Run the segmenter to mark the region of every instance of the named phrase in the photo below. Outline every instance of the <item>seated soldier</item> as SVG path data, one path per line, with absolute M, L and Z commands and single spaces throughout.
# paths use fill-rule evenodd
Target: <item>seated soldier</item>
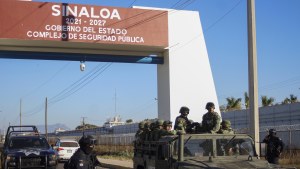
M 223 120 L 221 123 L 221 127 L 217 133 L 220 134 L 234 134 L 234 132 L 231 127 L 231 122 L 228 120 Z
M 203 115 L 202 120 L 202 128 L 203 132 L 207 133 L 211 133 L 213 134 L 219 131 L 220 127 L 220 121 L 221 119 L 218 113 L 213 110 L 215 110 L 215 106 L 214 103 L 210 102 L 209 101 L 206 105 L 206 109 L 209 111 L 207 113 Z

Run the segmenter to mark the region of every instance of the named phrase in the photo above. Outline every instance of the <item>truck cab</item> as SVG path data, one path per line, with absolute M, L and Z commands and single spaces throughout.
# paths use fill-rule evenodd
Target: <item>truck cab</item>
M 1 150 L 1 168 L 4 169 L 27 168 L 32 168 L 30 169 L 36 168 L 55 169 L 57 164 L 57 160 L 55 151 L 52 148 L 44 136 L 40 135 L 36 127 L 34 126 L 9 126 L 6 135 L 4 144 Z

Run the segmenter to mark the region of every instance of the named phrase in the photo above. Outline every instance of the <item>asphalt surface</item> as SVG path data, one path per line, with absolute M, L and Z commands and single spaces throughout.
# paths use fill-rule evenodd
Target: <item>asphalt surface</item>
M 55 168 L 58 169 L 63 169 L 63 167 L 64 163 L 58 163 L 57 167 Z M 97 169 L 108 169 L 110 168 L 97 167 Z

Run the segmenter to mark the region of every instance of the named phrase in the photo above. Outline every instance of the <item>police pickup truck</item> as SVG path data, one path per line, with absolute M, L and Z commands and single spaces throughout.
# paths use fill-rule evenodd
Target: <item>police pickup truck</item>
M 135 142 L 134 149 L 134 158 L 133 156 L 134 169 L 196 169 L 202 168 L 227 169 L 250 168 L 278 168 L 279 166 L 270 164 L 265 160 L 259 159 L 255 151 L 253 139 L 249 135 L 243 134 L 178 134 L 180 135 L 166 136 L 162 137 L 159 141 L 153 141 Z
M 30 169 L 36 168 L 55 169 L 57 164 L 57 160 L 55 151 L 52 148 L 47 141 L 45 137 L 40 135 L 36 127 L 34 126 L 9 126 L 6 135 L 4 144 L 1 148 L 1 168 L 4 169 L 27 168 L 32 168 Z

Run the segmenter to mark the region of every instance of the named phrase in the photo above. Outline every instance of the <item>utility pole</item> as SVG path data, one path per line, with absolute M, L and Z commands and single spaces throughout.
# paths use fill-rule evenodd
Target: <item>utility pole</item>
M 19 113 L 20 119 L 20 126 L 22 126 L 22 119 L 21 121 L 22 117 L 22 99 L 20 99 L 20 115 Z
M 85 118 L 88 118 L 86 117 L 82 117 L 83 121 L 82 119 L 83 131 L 83 135 L 85 135 Z
M 117 108 L 117 99 L 116 88 L 115 90 L 115 114 L 116 116 Z
M 46 139 L 48 139 L 48 135 L 47 124 L 47 106 L 48 108 L 47 104 L 48 106 L 47 102 L 47 98 L 46 96 L 45 105 L 45 133 Z
M 260 142 L 259 135 L 259 122 L 258 101 L 258 90 L 257 69 L 257 60 L 256 39 L 256 30 L 255 9 L 255 0 L 247 0 L 247 5 L 248 37 L 248 62 L 249 84 L 249 101 L 250 123 L 250 133 L 253 139 L 254 139 L 256 151 L 259 155 L 260 154 L 259 143 Z

